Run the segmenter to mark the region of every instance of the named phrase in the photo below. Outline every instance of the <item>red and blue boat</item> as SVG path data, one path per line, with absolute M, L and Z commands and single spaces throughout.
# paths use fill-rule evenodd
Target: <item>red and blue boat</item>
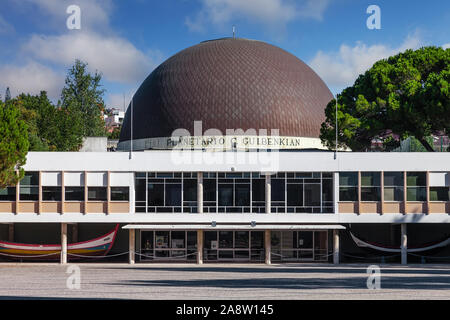
M 61 245 L 59 244 L 52 245 L 28 244 L 0 241 L 0 256 L 8 259 L 15 260 L 59 260 L 61 253 Z M 114 243 L 118 230 L 119 225 L 117 224 L 113 230 L 102 236 L 88 241 L 73 243 L 67 245 L 67 253 L 70 260 L 78 260 L 87 257 L 93 257 L 106 256 L 111 249 Z

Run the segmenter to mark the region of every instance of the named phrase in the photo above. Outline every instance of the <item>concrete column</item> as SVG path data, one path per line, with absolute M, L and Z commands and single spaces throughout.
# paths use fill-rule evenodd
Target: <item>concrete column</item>
M 197 230 L 197 264 L 201 265 L 202 263 L 203 265 L 203 253 L 204 243 L 203 230 Z
M 64 214 L 65 208 L 65 180 L 64 182 L 65 175 L 64 171 L 61 171 L 61 193 L 62 191 L 61 198 L 61 209 L 60 213 L 63 214 Z
M 197 175 L 197 209 L 198 213 L 203 213 L 203 174 L 202 172 L 198 172 Z
M 135 262 L 135 229 L 129 229 L 129 264 L 134 264 Z
M 339 264 L 340 262 L 340 243 L 339 230 L 335 229 L 333 231 L 333 264 Z
M 402 265 L 406 265 L 407 263 L 407 224 L 403 223 L 401 225 L 401 263 Z
M 60 263 L 63 264 L 67 264 L 67 223 L 61 223 L 61 252 Z
M 272 264 L 271 263 L 271 231 L 269 230 L 265 230 L 265 263 L 268 265 Z
M 14 242 L 14 224 L 12 223 L 11 222 L 8 226 L 8 241 L 10 242 Z
M 110 171 L 107 171 L 107 199 L 106 214 L 109 214 L 110 212 L 111 194 L 111 181 L 110 183 L 111 178 L 110 175 Z
M 271 176 L 268 174 L 267 173 L 265 180 L 265 201 L 266 213 L 271 213 Z
M 380 202 L 381 200 L 380 209 L 380 214 L 384 214 L 384 171 L 381 171 L 380 174 L 381 175 L 380 178 Z
M 403 173 L 404 177 L 404 181 L 403 182 L 404 186 L 403 195 L 404 199 L 403 204 L 403 213 L 406 214 L 407 212 L 407 173 L 405 170 Z

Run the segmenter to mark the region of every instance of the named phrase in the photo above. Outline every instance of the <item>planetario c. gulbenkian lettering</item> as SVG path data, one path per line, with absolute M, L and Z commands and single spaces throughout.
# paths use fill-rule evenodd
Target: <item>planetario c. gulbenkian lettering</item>
M 351 262 L 378 263 L 446 262 L 440 258 L 450 256 L 450 153 L 357 152 L 328 150 L 319 139 L 321 125 L 325 118 L 324 109 L 334 97 L 326 85 L 310 67 L 293 55 L 277 47 L 260 41 L 225 38 L 200 43 L 175 54 L 152 71 L 137 90 L 127 109 L 116 152 L 29 152 L 25 167 L 25 177 L 16 185 L 0 190 L 0 259 L 5 260 L 34 261 L 59 260 L 63 263 L 102 258 L 105 263 L 114 259 L 132 263 L 171 262 L 212 263 L 266 263 L 309 262 L 330 263 Z

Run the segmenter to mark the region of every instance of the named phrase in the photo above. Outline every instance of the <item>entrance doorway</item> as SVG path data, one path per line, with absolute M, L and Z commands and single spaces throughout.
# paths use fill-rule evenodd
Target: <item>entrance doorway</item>
M 327 255 L 328 251 L 328 231 L 271 231 L 271 260 L 274 262 L 306 262 L 311 261 L 326 262 L 328 259 Z

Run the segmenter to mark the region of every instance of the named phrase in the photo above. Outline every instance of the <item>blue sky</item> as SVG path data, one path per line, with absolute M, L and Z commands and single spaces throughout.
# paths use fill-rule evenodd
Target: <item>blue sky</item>
M 392 0 L 388 1 L 342 0 L 155 0 L 2 0 L 0 11 L 0 90 L 2 97 L 8 85 L 13 95 L 23 92 L 36 93 L 46 89 L 53 101 L 57 101 L 68 69 L 76 58 L 88 62 L 91 71 L 102 71 L 106 102 L 109 107 L 122 107 L 124 93 L 127 106 L 131 97 L 145 78 L 156 66 L 175 53 L 204 40 L 231 36 L 232 26 L 236 25 L 238 37 L 261 40 L 278 46 L 294 54 L 312 67 L 335 93 L 352 84 L 358 75 L 366 70 L 376 61 L 406 49 L 432 45 L 448 47 L 450 43 L 450 1 L 435 0 L 423 1 Z M 67 7 L 74 4 L 81 8 L 81 30 L 70 30 L 66 28 Z M 381 10 L 381 30 L 369 30 L 365 24 L 370 14 L 365 13 L 369 5 L 378 5 Z

